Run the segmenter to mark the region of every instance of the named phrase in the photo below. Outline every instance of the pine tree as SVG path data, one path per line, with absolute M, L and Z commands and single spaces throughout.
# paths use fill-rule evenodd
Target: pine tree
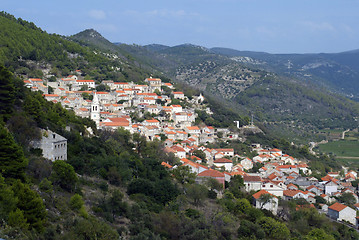
M 7 219 L 10 212 L 16 209 L 16 206 L 18 202 L 18 200 L 15 196 L 13 191 L 10 186 L 5 183 L 5 179 L 0 175 L 0 219 Z
M 18 179 L 12 187 L 16 197 L 18 198 L 17 208 L 21 210 L 25 219 L 26 219 L 30 226 L 30 228 L 33 228 L 40 232 L 42 232 L 44 228 L 44 224 L 46 220 L 46 216 L 47 214 L 42 200 L 40 196 L 27 185 L 22 183 Z
M 0 123 L 0 172 L 4 178 L 10 178 L 19 179 L 24 180 L 24 170 L 28 163 L 26 158 L 25 158 L 23 153 L 22 148 L 17 145 L 12 136 L 4 126 Z
M 13 106 L 15 101 L 15 88 L 13 82 L 13 76 L 11 72 L 3 66 L 0 65 L 0 113 L 5 121 L 8 119 L 13 110 Z

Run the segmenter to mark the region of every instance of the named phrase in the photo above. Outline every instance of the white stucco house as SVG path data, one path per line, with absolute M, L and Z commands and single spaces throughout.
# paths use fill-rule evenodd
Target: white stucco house
M 353 209 L 347 206 L 337 202 L 338 203 L 335 203 L 328 208 L 328 216 L 333 219 L 339 221 L 345 221 L 349 222 L 354 225 L 356 224 L 356 211 Z
M 275 183 L 271 181 L 264 181 L 266 182 L 262 182 L 261 187 L 262 190 L 265 190 L 272 194 L 276 196 L 282 197 L 283 195 L 283 191 L 287 189 L 286 188 L 285 184 L 281 182 L 277 183 Z
M 261 190 L 256 193 L 252 195 L 253 199 L 253 204 L 256 208 L 261 209 L 265 209 L 272 212 L 275 216 L 277 214 L 278 204 L 278 198 L 267 191 L 265 190 Z M 270 198 L 269 198 L 268 202 L 263 202 L 262 195 L 266 195 L 264 194 L 270 194 L 268 195 L 272 197 Z
M 325 183 L 325 194 L 329 195 L 330 196 L 334 193 L 338 191 L 338 184 L 333 181 L 327 181 L 329 182 Z
M 248 192 L 252 190 L 257 191 L 261 189 L 261 184 L 262 182 L 261 177 L 257 176 L 243 176 L 243 179 L 246 191 Z
M 224 167 L 226 171 L 231 171 L 231 170 L 233 166 L 233 162 L 231 160 L 224 158 L 219 158 L 221 159 L 217 159 L 213 161 L 213 164 L 217 167 L 222 168 L 220 167 Z

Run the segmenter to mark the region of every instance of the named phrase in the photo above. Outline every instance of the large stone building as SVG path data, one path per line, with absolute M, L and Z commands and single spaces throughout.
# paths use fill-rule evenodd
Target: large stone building
M 42 149 L 42 151 L 43 157 L 48 159 L 52 161 L 59 160 L 67 160 L 67 139 L 56 133 L 49 130 L 41 130 L 42 136 L 41 140 L 33 143 L 33 147 Z

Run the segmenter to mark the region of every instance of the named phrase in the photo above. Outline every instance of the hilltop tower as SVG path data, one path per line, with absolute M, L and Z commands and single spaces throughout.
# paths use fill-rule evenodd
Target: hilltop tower
M 95 120 L 97 128 L 99 127 L 100 119 L 100 107 L 98 98 L 96 93 L 95 91 L 94 95 L 91 105 L 91 115 L 90 117 L 94 122 Z

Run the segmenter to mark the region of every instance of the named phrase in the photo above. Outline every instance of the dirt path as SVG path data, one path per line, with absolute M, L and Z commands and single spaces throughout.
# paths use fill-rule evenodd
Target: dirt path
M 355 157 L 343 156 L 336 156 L 336 158 L 350 159 L 358 159 L 359 161 L 359 157 Z
M 348 129 L 342 132 L 342 136 L 341 139 L 344 140 L 345 138 L 345 133 L 350 131 L 350 129 Z

